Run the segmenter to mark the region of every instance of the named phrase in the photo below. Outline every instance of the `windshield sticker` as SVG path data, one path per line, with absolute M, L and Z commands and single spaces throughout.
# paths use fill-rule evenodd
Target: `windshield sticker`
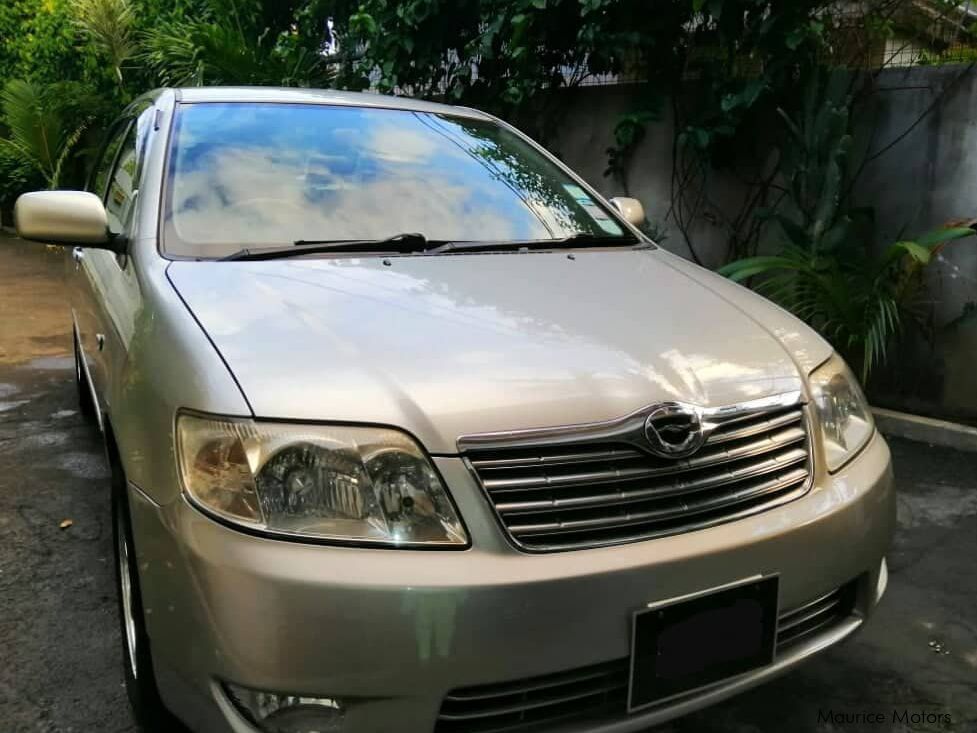
M 621 233 L 621 229 L 593 199 L 580 187 L 574 184 L 564 184 L 563 187 L 574 199 L 579 206 L 584 209 L 591 218 L 607 233 L 616 235 Z
M 584 190 L 575 184 L 564 184 L 564 188 L 578 203 L 585 204 L 593 201 Z

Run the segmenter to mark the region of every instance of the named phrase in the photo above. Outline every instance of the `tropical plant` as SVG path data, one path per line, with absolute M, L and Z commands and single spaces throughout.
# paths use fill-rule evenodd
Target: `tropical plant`
M 43 180 L 35 168 L 7 146 L 0 144 L 0 222 L 11 209 L 16 199 L 22 192 L 42 187 Z
M 896 241 L 879 251 L 873 245 L 873 218 L 871 210 L 853 206 L 851 192 L 859 158 L 852 122 L 852 76 L 838 72 L 813 74 L 803 94 L 798 113 L 793 118 L 783 109 L 776 110 L 783 123 L 783 135 L 777 146 L 781 196 L 775 207 L 760 213 L 783 233 L 774 254 L 741 258 L 718 270 L 737 282 L 753 280 L 757 289 L 820 331 L 859 371 L 866 381 L 874 368 L 885 362 L 890 346 L 907 320 L 922 324 L 926 316 L 920 299 L 924 270 L 947 243 L 976 233 L 970 226 L 948 225 L 913 239 Z
M 756 289 L 780 304 L 822 333 L 860 372 L 863 381 L 867 381 L 874 368 L 884 363 L 891 343 L 899 334 L 906 319 L 922 324 L 926 314 L 920 296 L 924 285 L 923 272 L 944 246 L 953 241 L 975 235 L 975 229 L 968 227 L 943 227 L 911 240 L 898 241 L 890 245 L 879 255 L 873 257 L 860 247 L 820 251 L 793 246 L 785 247 L 778 255 L 744 258 L 721 268 L 719 272 L 738 282 L 759 276 Z
M 0 139 L 0 145 L 7 154 L 40 174 L 49 188 L 56 188 L 59 184 L 66 161 L 85 128 L 88 121 L 68 123 L 62 114 L 57 86 L 42 86 L 18 78 L 7 82 L 0 93 L 0 115 L 9 135 Z
M 851 75 L 839 72 L 825 74 L 815 69 L 806 85 L 796 117 L 792 118 L 784 108 L 777 108 L 776 113 L 782 121 L 782 136 L 777 145 L 778 169 L 783 194 L 776 207 L 758 212 L 761 217 L 772 219 L 781 227 L 791 243 L 802 250 L 814 252 L 832 251 L 848 245 L 855 235 L 856 219 L 870 215 L 868 211 L 852 208 L 850 204 L 852 150 L 854 141 L 852 115 Z
M 144 34 L 141 58 L 153 71 L 161 83 L 172 85 L 237 84 L 295 86 L 330 86 L 334 75 L 329 63 L 319 52 L 318 43 L 287 43 L 282 41 L 296 34 L 292 26 L 293 15 L 262 13 L 261 3 L 243 1 L 224 3 L 219 0 L 205 0 L 203 13 L 198 16 L 184 15 L 159 22 Z
M 123 83 L 123 66 L 136 52 L 136 43 L 134 37 L 134 13 L 129 0 L 74 0 L 72 7 L 75 23 L 82 33 L 110 62 L 114 76 L 119 84 Z

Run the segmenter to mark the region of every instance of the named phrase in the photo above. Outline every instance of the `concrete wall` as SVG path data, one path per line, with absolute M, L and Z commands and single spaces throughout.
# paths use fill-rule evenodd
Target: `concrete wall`
M 858 197 L 876 207 L 877 220 L 885 242 L 899 238 L 901 231 L 913 236 L 952 220 L 977 218 L 977 71 L 954 67 L 921 67 L 886 71 L 879 80 L 878 111 L 875 140 L 876 150 L 898 139 L 915 120 L 932 108 L 919 124 L 887 152 L 869 164 L 859 184 Z M 948 245 L 928 271 L 927 300 L 933 304 L 933 343 L 918 336 L 907 339 L 875 388 L 880 400 L 899 407 L 956 419 L 977 421 L 977 317 L 958 322 L 968 304 L 977 307 L 977 238 L 970 238 Z
M 860 179 L 857 194 L 860 200 L 874 206 L 883 242 L 897 239 L 902 232 L 911 235 L 927 231 L 952 219 L 977 218 L 977 71 L 959 77 L 967 67 L 950 66 L 887 70 L 879 80 L 878 109 L 873 147 L 878 150 L 898 139 L 910 125 L 932 107 L 915 128 L 882 155 L 868 165 Z M 941 262 L 930 271 L 937 323 L 943 325 L 959 316 L 965 303 L 977 301 L 977 240 L 968 239 L 947 247 Z
M 865 167 L 855 194 L 859 204 L 875 207 L 881 242 L 922 233 L 953 219 L 977 218 L 977 71 L 957 66 L 887 69 L 878 77 L 873 113 L 864 116 L 874 130 L 871 148 L 874 152 L 893 143 L 892 147 Z M 977 237 L 950 244 L 929 271 L 927 300 L 932 303 L 934 338 L 930 340 L 911 330 L 886 372 L 880 372 L 872 387 L 873 400 L 883 405 L 953 419 L 977 422 L 977 314 L 968 322 L 954 324 L 970 302 L 977 308 Z M 554 146 L 563 159 L 606 195 L 624 195 L 620 184 L 602 175 L 606 165 L 606 149 L 613 144 L 613 126 L 620 115 L 633 110 L 633 89 L 625 85 L 576 90 Z M 671 120 L 653 124 L 630 162 L 628 194 L 643 200 L 650 219 L 663 225 L 669 234 L 664 247 L 685 257 L 691 255 L 673 220 L 666 216 L 671 202 Z M 713 173 L 709 180 L 707 205 L 690 230 L 693 246 L 704 264 L 715 267 L 726 260 L 727 230 L 722 221 L 740 210 L 747 188 L 731 177 Z M 907 129 L 932 106 L 932 110 L 906 134 Z
M 607 166 L 606 150 L 614 144 L 614 126 L 621 115 L 634 111 L 634 87 L 623 84 L 610 86 L 580 88 L 572 92 L 567 107 L 567 114 L 551 147 L 575 170 L 606 196 L 629 195 L 642 200 L 648 219 L 666 228 L 668 235 L 662 245 L 673 252 L 691 258 L 691 253 L 673 218 L 668 216 L 672 195 L 672 116 L 666 112 L 662 121 L 648 124 L 648 133 L 636 149 L 627 174 L 628 190 L 612 178 L 602 175 Z M 722 223 L 724 212 L 736 212 L 742 205 L 747 189 L 727 176 L 712 174 L 708 185 L 709 199 L 720 204 L 720 210 L 708 206 L 689 229 L 689 240 L 703 264 L 714 267 L 725 263 L 728 237 Z

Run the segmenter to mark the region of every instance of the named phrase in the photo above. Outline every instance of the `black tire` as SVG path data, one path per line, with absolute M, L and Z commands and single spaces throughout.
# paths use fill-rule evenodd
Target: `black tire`
M 121 636 L 125 685 L 135 719 L 141 730 L 151 733 L 171 733 L 182 728 L 163 706 L 156 683 L 149 640 L 145 627 L 138 574 L 135 558 L 131 518 L 125 478 L 114 449 L 110 444 L 108 451 L 111 467 L 113 534 L 119 623 Z
M 94 421 L 95 417 L 95 407 L 90 388 L 88 384 L 82 367 L 81 352 L 76 335 L 73 334 L 73 343 L 75 367 L 75 374 L 76 386 L 79 409 L 82 416 L 88 421 Z

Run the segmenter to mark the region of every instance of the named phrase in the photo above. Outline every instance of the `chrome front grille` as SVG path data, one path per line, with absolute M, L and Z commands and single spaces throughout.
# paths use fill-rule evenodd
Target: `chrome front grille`
M 810 601 L 785 613 L 780 614 L 778 618 L 777 648 L 779 652 L 824 630 L 852 613 L 855 603 L 856 583 L 852 582 L 831 592 Z
M 588 721 L 608 722 L 626 718 L 629 664 L 627 657 L 614 661 L 516 681 L 453 690 L 444 698 L 434 733 L 506 733 L 518 731 L 547 731 L 560 724 L 573 723 L 575 729 Z M 849 617 L 854 608 L 856 580 L 778 616 L 777 655 L 783 653 L 799 642 L 829 631 Z
M 791 404 L 777 404 L 764 408 L 724 409 L 706 417 L 714 428 L 702 447 L 690 457 L 677 460 L 651 455 L 634 424 L 644 425 L 642 414 L 623 420 L 620 429 L 567 429 L 566 434 L 555 433 L 552 440 L 533 435 L 495 442 L 478 436 L 460 441 L 463 453 L 493 505 L 503 527 L 520 548 L 532 551 L 557 551 L 616 544 L 692 530 L 736 519 L 797 498 L 809 490 L 811 463 L 804 407 L 795 397 Z

